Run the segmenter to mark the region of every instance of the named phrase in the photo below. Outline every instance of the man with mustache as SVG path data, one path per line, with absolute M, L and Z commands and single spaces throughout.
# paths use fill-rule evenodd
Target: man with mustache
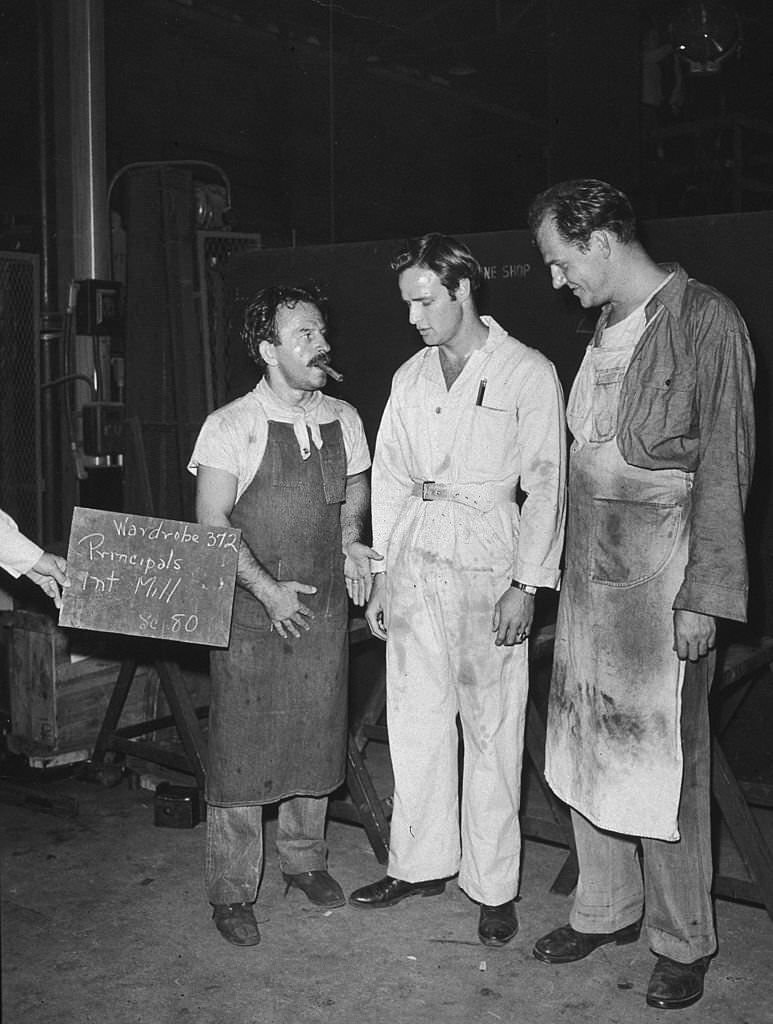
M 216 926 L 227 941 L 240 946 L 256 945 L 260 938 L 253 910 L 263 864 L 262 807 L 278 802 L 277 850 L 286 886 L 301 889 L 313 904 L 327 908 L 344 905 L 343 891 L 327 870 L 324 834 L 328 795 L 344 780 L 347 728 L 348 594 L 355 604 L 365 604 L 371 588 L 370 559 L 379 555 L 362 542 L 369 505 L 369 454 L 361 420 L 351 404 L 322 394 L 329 353 L 323 302 L 315 291 L 296 287 L 271 287 L 260 291 L 246 307 L 242 335 L 250 355 L 265 374 L 254 390 L 210 415 L 201 430 L 189 467 L 197 476 L 197 518 L 202 524 L 234 526 L 242 530 L 230 644 L 227 650 L 212 651 L 207 810 L 206 888 Z

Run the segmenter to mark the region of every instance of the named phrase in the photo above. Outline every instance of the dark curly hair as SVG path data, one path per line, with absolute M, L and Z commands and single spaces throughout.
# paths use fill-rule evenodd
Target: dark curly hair
M 292 286 L 274 285 L 260 290 L 245 307 L 241 332 L 241 336 L 250 357 L 261 370 L 265 370 L 266 365 L 260 353 L 260 344 L 265 341 L 273 345 L 279 344 L 276 321 L 277 311 L 283 307 L 293 309 L 299 302 L 308 303 L 317 307 L 325 323 L 327 323 L 327 302 L 318 286 L 312 283 L 304 286 Z
M 438 233 L 430 233 L 418 238 L 407 242 L 404 247 L 391 261 L 391 269 L 399 274 L 410 267 L 417 266 L 425 267 L 433 271 L 450 294 L 454 296 L 462 279 L 469 279 L 472 292 L 478 289 L 482 278 L 482 267 L 466 246 L 451 236 Z
M 560 236 L 566 241 L 587 250 L 591 234 L 596 230 L 606 230 L 613 234 L 623 243 L 630 243 L 637 239 L 635 214 L 628 198 L 624 193 L 604 181 L 589 178 L 564 181 L 552 186 L 541 193 L 531 203 L 528 213 L 529 227 L 534 238 L 545 219 L 551 219 Z

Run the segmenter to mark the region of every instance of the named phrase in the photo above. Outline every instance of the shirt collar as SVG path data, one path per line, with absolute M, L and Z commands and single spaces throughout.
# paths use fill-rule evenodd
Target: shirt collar
M 648 323 L 657 310 L 656 306 L 664 306 L 672 316 L 678 316 L 681 309 L 685 290 L 689 279 L 687 273 L 679 264 L 674 263 L 658 264 L 663 271 L 674 274 L 655 294 L 647 304 L 646 313 Z
M 672 275 L 651 297 L 647 303 L 644 314 L 648 325 L 661 307 L 665 307 L 671 316 L 678 316 L 680 311 L 685 290 L 688 280 L 687 272 L 678 264 L 674 263 L 657 264 L 664 271 Z M 605 304 L 602 308 L 596 325 L 592 345 L 598 339 L 605 328 L 611 312 L 611 304 Z
M 502 344 L 503 340 L 508 337 L 507 331 L 503 328 L 490 316 L 482 315 L 480 319 L 488 329 L 488 337 L 481 348 L 473 351 L 470 356 L 471 359 L 480 354 L 488 354 L 495 348 Z M 424 354 L 424 372 L 434 378 L 440 373 L 439 350 L 437 346 L 425 347 Z
M 323 446 L 319 424 L 323 403 L 323 394 L 319 391 L 312 392 L 310 398 L 303 406 L 291 405 L 276 395 L 264 376 L 253 391 L 259 399 L 267 420 L 291 423 L 302 459 L 307 460 L 311 455 L 309 436 L 318 450 Z

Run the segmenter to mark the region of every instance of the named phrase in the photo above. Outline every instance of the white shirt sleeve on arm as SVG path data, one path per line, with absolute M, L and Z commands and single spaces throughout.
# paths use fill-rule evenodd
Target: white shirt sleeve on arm
M 0 566 L 15 578 L 25 573 L 35 565 L 44 553 L 43 549 L 23 535 L 19 530 L 14 520 L 6 513 L 0 510 Z
M 557 588 L 560 577 L 560 561 L 563 547 L 566 506 L 565 466 L 566 462 L 566 433 L 563 394 L 554 366 L 542 357 L 527 376 L 518 401 L 519 446 L 521 450 L 521 487 L 526 495 L 521 510 L 517 558 L 513 576 L 522 582 L 537 586 Z
M 373 462 L 371 493 L 373 548 L 384 556 L 384 561 L 377 563 L 378 571 L 388 570 L 387 553 L 389 541 L 397 521 L 413 488 L 413 483 L 406 456 L 411 444 L 398 410 L 395 382 L 385 408 L 379 428 Z
M 240 498 L 256 474 L 264 455 L 268 434 L 268 423 L 260 405 L 246 395 L 244 399 L 238 400 L 209 415 L 202 426 L 187 468 L 195 476 L 200 465 L 226 471 L 236 477 L 238 483 L 236 501 Z

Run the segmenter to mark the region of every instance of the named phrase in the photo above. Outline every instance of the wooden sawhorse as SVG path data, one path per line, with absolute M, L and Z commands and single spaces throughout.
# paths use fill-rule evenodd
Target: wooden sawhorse
M 94 746 L 91 763 L 97 772 L 109 770 L 111 754 L 118 752 L 132 755 L 155 764 L 159 764 L 193 776 L 199 789 L 203 792 L 205 783 L 207 752 L 206 740 L 198 719 L 206 714 L 206 708 L 194 709 L 181 670 L 175 661 L 155 660 L 162 690 L 170 707 L 171 715 L 123 727 L 119 726 L 120 717 L 126 702 L 138 662 L 128 659 L 123 661 Z M 183 748 L 183 754 L 138 737 L 172 726 L 176 726 Z
M 386 728 L 378 724 L 385 706 L 386 698 L 385 676 L 379 675 L 372 683 L 356 722 L 351 724 L 348 737 L 345 787 L 349 798 L 331 800 L 329 804 L 329 817 L 363 827 L 379 864 L 387 864 L 388 857 L 390 805 L 388 801 L 380 799 L 364 759 L 364 750 L 369 739 L 386 740 Z M 355 617 L 349 624 L 350 648 L 374 640 L 364 619 Z
M 713 728 L 712 745 L 712 792 L 732 840 L 737 848 L 749 877 L 745 879 L 719 874 L 715 876 L 713 887 L 715 895 L 762 905 L 773 920 L 773 853 L 752 811 L 752 807 L 773 808 L 773 783 L 748 783 L 737 779 L 720 744 L 721 736 L 747 696 L 753 684 L 764 675 L 773 684 L 773 639 L 767 638 L 757 645 L 732 644 L 719 654 L 717 672 L 711 695 Z

